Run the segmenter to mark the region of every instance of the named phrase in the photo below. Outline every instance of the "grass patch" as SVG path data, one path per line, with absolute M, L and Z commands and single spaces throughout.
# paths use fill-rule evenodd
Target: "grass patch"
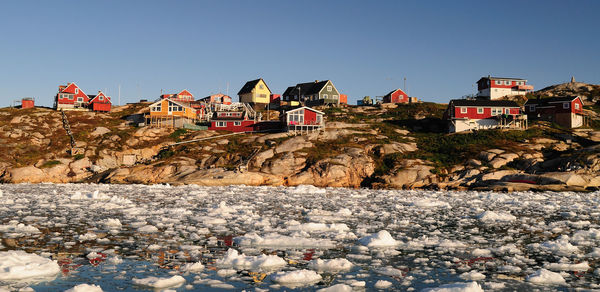
M 56 160 L 51 160 L 44 162 L 39 168 L 43 169 L 46 168 L 50 168 L 55 166 L 59 164 L 61 164 L 61 162 Z
M 445 134 L 416 134 L 417 139 L 418 151 L 403 154 L 397 153 L 385 155 L 377 167 L 377 173 L 383 174 L 391 170 L 403 159 L 421 159 L 431 162 L 438 171 L 442 169 L 448 169 L 455 165 L 464 163 L 471 158 L 475 158 L 482 151 L 494 148 L 499 148 L 507 150 L 520 150 L 518 144 L 532 138 L 545 137 L 550 137 L 549 133 L 541 129 L 536 128 L 523 131 L 486 130 L 463 134 L 443 135 Z

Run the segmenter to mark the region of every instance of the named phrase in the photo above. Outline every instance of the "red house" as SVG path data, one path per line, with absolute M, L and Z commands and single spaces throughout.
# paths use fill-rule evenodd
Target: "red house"
M 581 97 L 577 96 L 568 96 L 564 97 L 560 97 L 529 99 L 525 104 L 525 112 L 530 120 L 542 120 L 556 123 L 567 128 L 574 128 L 584 126 L 583 103 Z
M 301 135 L 305 130 L 306 132 L 313 131 L 323 129 L 325 125 L 324 120 L 324 113 L 320 111 L 305 106 L 298 108 L 285 112 L 282 116 L 282 121 L 285 125 L 287 131 L 300 132 Z
M 403 91 L 400 89 L 395 89 L 389 93 L 384 96 L 383 97 L 383 103 L 410 103 L 410 99 L 408 95 Z
M 57 110 L 86 110 L 89 102 L 89 97 L 74 83 L 69 83 L 66 85 L 60 85 L 58 92 L 55 98 L 54 108 Z
M 89 107 L 92 111 L 109 112 L 111 111 L 112 104 L 111 99 L 110 97 L 105 95 L 102 91 L 98 91 L 98 95 L 89 95 Z
M 449 121 L 449 133 L 473 130 L 501 128 L 524 129 L 527 127 L 527 116 L 521 113 L 521 109 L 519 105 L 513 101 L 501 100 L 470 100 L 462 99 L 458 100 L 451 100 L 443 117 Z
M 493 100 L 503 97 L 507 96 L 524 95 L 529 92 L 533 91 L 533 85 L 527 85 L 527 80 L 518 78 L 512 78 L 494 77 L 488 76 L 484 77 L 477 81 L 478 89 L 478 96 L 487 98 Z

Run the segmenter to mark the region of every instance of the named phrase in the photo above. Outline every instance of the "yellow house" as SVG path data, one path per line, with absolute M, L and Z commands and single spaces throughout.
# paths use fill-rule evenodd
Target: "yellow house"
M 242 87 L 238 93 L 239 98 L 241 102 L 245 103 L 258 104 L 269 104 L 271 92 L 263 79 L 261 78 L 255 80 L 249 81 Z
M 149 106 L 150 110 L 147 117 L 149 125 L 164 127 L 182 127 L 186 124 L 194 124 L 197 118 L 196 114 L 196 110 L 180 102 L 175 101 L 168 99 L 162 99 L 154 103 Z

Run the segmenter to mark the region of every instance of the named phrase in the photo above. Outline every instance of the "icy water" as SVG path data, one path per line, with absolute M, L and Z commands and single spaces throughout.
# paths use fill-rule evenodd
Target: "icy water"
M 99 285 L 104 291 L 131 291 L 169 289 L 179 291 L 266 291 L 315 290 L 331 287 L 337 291 L 386 290 L 415 291 L 455 283 L 466 291 L 476 291 L 479 286 L 485 290 L 508 291 L 591 289 L 600 289 L 600 226 L 600 193 L 531 193 L 456 192 L 322 189 L 306 186 L 287 188 L 231 186 L 227 187 L 53 184 L 0 185 L 0 257 L 16 250 L 25 251 L 27 258 L 52 259 L 61 271 L 50 276 L 34 277 L 14 266 L 0 270 L 0 290 L 16 290 L 29 287 L 36 291 L 62 291 L 83 283 Z M 163 278 L 158 284 L 151 277 Z M 29 266 L 23 270 L 35 270 L 36 266 Z

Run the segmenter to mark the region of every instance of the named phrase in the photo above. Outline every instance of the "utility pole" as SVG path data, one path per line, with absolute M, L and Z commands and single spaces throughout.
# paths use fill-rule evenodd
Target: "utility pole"
M 406 94 L 406 77 L 403 78 L 404 82 L 404 90 Z

